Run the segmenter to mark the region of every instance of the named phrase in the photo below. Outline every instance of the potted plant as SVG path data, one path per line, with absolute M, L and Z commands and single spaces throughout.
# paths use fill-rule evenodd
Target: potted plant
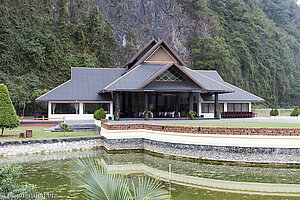
M 148 120 L 149 118 L 150 113 L 151 115 L 151 111 L 148 110 L 144 111 L 144 114 L 143 112 L 145 120 Z
M 117 111 L 115 111 L 114 114 L 114 120 L 119 121 L 120 119 L 120 115 L 123 114 L 119 111 L 121 110 Z
M 218 119 L 221 119 L 221 114 L 222 114 L 221 110 L 217 110 L 217 113 Z
M 191 110 L 189 112 L 190 119 L 193 120 L 195 117 L 196 116 L 198 115 L 195 111 Z

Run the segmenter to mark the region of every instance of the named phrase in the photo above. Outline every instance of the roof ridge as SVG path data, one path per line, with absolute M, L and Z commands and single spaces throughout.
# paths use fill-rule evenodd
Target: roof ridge
M 202 74 L 195 70 L 193 70 L 184 66 L 182 67 L 184 67 L 191 71 L 193 71 L 198 74 L 202 76 L 215 82 L 223 86 L 228 88 L 234 92 L 235 91 L 231 88 L 221 83 L 220 82 L 213 79 L 209 77 Z
M 97 67 L 71 67 L 71 69 L 75 68 L 88 69 L 125 69 L 122 67 L 114 67 L 108 68 L 110 67 L 105 68 Z
M 144 49 L 145 51 L 147 47 L 153 42 L 158 43 L 158 41 L 154 38 L 152 38 L 147 44 L 134 55 L 124 66 L 125 67 L 129 64 L 133 62 L 133 60 L 137 58 L 143 51 L 144 53 Z

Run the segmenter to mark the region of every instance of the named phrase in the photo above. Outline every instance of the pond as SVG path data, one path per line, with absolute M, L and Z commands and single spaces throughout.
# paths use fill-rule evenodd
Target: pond
M 140 152 L 132 152 L 108 153 L 103 150 L 90 150 L 88 151 L 62 152 L 61 153 L 29 155 L 21 156 L 8 156 L 1 159 L 0 164 L 3 164 L 15 161 L 19 162 L 23 167 L 23 174 L 20 180 L 38 185 L 38 191 L 42 193 L 47 192 L 52 193 L 57 195 L 55 199 L 83 199 L 82 195 L 84 191 L 74 185 L 70 176 L 70 164 L 75 157 L 95 157 L 103 164 L 108 171 L 125 175 L 128 179 L 135 180 L 141 177 L 146 176 L 152 177 L 162 181 L 166 189 L 171 190 L 172 200 L 223 199 L 259 199 L 263 200 L 268 199 L 300 199 L 300 167 L 285 167 L 273 165 L 265 165 L 257 166 L 244 164 L 220 163 L 214 163 L 160 157 Z M 171 163 L 171 182 L 169 182 L 169 173 L 170 165 Z

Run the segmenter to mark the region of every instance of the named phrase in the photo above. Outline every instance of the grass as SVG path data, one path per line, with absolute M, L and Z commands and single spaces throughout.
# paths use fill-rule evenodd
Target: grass
M 212 123 L 206 122 L 196 122 L 194 123 L 165 123 L 168 125 L 178 125 L 193 126 L 212 127 L 262 127 L 281 128 L 300 128 L 300 123 L 287 123 L 269 122 L 210 122 Z
M 66 136 L 65 137 L 63 132 L 49 132 L 50 127 L 18 127 L 17 129 L 9 130 L 5 129 L 4 133 L 4 137 L 0 137 L 0 142 L 5 141 L 12 141 L 31 140 L 50 139 L 59 138 L 63 138 L 80 137 L 95 136 L 99 136 L 99 133 L 98 133 L 94 131 L 71 132 L 66 132 Z M 19 138 L 19 134 L 23 132 L 26 136 L 26 130 L 28 129 L 32 130 L 32 138 Z

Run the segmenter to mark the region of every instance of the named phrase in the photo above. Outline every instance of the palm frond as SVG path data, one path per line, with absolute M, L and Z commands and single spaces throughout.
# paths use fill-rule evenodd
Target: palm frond
M 87 158 L 83 159 L 77 159 L 73 162 L 73 166 L 72 166 L 76 173 L 75 177 L 75 181 L 87 190 L 86 194 L 89 199 L 106 200 L 132 200 L 131 196 L 127 181 L 120 176 L 108 173 L 101 165 L 98 159 Z
M 133 183 L 132 182 L 133 187 L 134 199 L 137 200 L 169 200 L 170 198 L 168 191 L 164 189 L 162 184 L 156 180 L 148 178 L 140 178 L 137 186 Z

